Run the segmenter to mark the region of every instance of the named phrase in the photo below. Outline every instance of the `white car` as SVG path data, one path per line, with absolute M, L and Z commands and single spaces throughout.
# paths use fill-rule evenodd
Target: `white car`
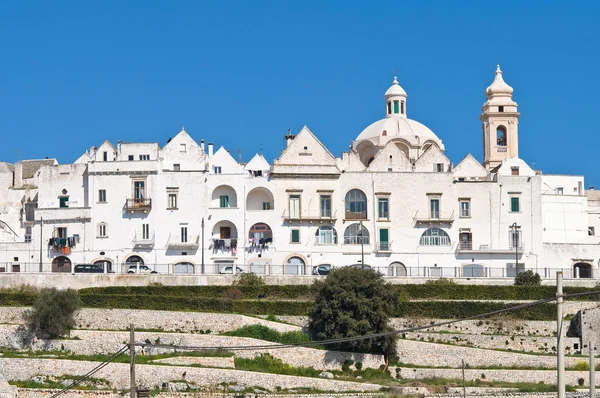
M 233 266 L 227 266 L 223 268 L 222 268 L 219 273 L 222 274 L 233 274 Z M 245 272 L 240 268 L 236 266 L 236 274 L 241 274 Z
M 149 268 L 148 266 L 144 265 L 139 265 L 139 269 L 138 271 L 138 266 L 134 264 L 135 265 L 129 265 L 127 273 L 132 274 L 136 273 L 145 274 L 157 274 L 157 272 Z

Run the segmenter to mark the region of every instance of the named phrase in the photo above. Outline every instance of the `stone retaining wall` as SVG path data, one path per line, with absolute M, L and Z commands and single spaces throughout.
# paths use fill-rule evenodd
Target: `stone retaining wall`
M 378 391 L 382 386 L 368 383 L 348 382 L 327 379 L 291 376 L 234 370 L 169 366 L 136 365 L 136 385 L 150 387 L 159 386 L 170 381 L 183 379 L 198 386 L 207 387 L 216 386 L 222 383 L 229 383 L 244 386 L 258 386 L 270 390 L 274 390 L 278 387 L 285 389 L 290 389 L 303 387 L 317 389 L 323 391 Z M 38 375 L 54 376 L 69 375 L 84 375 L 100 363 L 95 362 L 41 359 L 0 358 L 0 368 L 6 380 L 29 380 Z M 112 387 L 119 389 L 129 389 L 129 364 L 117 363 L 112 363 L 95 373 L 94 377 L 110 380 Z
M 521 371 L 523 370 L 487 370 L 465 369 L 465 380 L 471 380 L 500 381 L 508 381 L 516 383 L 533 383 L 556 384 L 557 375 L 555 371 L 533 370 Z M 406 379 L 422 379 L 437 378 L 462 379 L 462 369 L 438 369 L 416 368 L 401 368 L 401 378 Z M 565 383 L 574 386 L 578 386 L 578 379 L 583 378 L 587 387 L 589 380 L 589 372 L 585 371 L 565 371 Z
M 268 394 L 268 398 L 363 398 L 379 398 L 385 395 L 381 393 L 329 393 L 325 395 L 321 394 Z M 155 396 L 155 398 L 239 398 L 240 393 L 228 393 L 224 392 L 218 393 L 186 392 L 163 392 Z M 106 391 L 88 391 L 74 390 L 62 394 L 61 397 L 66 398 L 123 398 L 123 394 L 118 394 Z M 43 398 L 52 396 L 58 390 L 30 389 L 18 389 L 18 398 Z M 247 398 L 267 397 L 264 394 L 245 394 Z
M 170 358 L 159 359 L 151 362 L 161 364 L 177 365 L 182 366 L 197 365 L 206 367 L 227 368 L 235 369 L 234 357 L 174 357 Z

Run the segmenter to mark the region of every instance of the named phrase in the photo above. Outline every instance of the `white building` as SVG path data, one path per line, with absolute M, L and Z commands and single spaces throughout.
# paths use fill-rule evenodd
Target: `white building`
M 196 142 L 183 129 L 162 148 L 158 143 L 119 143 L 116 147 L 107 141 L 97 148 L 93 147 L 72 164 L 60 165 L 52 160 L 0 164 L 0 262 L 8 272 L 43 272 L 72 272 L 75 263 L 104 263 L 111 272 L 126 272 L 131 264 L 144 264 L 160 273 L 216 273 L 235 263 L 241 270 L 269 274 L 310 274 L 316 265 L 344 266 L 364 262 L 391 276 L 513 277 L 518 270 L 531 269 L 548 278 L 561 268 L 567 278 L 597 277 L 598 257 L 599 197 L 590 190 L 590 211 L 582 176 L 544 175 L 518 157 L 518 108 L 512 97 L 513 89 L 504 82 L 499 66 L 493 82 L 487 89 L 481 115 L 484 153 L 482 164 L 469 154 L 455 166 L 445 155 L 442 140 L 425 125 L 408 118 L 407 94 L 395 79 L 383 97 L 384 118 L 365 128 L 340 159 L 331 154 L 306 126 L 296 135 L 286 135 L 288 146 L 272 166 L 259 154 L 246 164 L 239 163 L 222 147 L 215 152 L 212 143 Z

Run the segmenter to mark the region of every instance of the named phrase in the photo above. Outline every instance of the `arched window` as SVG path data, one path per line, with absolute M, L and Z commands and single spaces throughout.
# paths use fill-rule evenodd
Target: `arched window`
M 388 266 L 387 273 L 388 276 L 398 276 L 400 277 L 407 276 L 407 272 L 406 268 L 404 264 L 400 262 L 393 262 Z
M 592 276 L 591 268 L 590 264 L 586 263 L 583 263 L 579 262 L 581 263 L 576 263 L 573 267 L 573 277 L 584 278 L 591 278 Z
M 367 203 L 366 196 L 361 190 L 357 189 L 353 189 L 348 192 L 345 197 L 345 219 L 354 220 L 363 220 L 367 219 Z
M 505 127 L 503 126 L 498 126 L 496 133 L 497 133 L 497 146 L 506 146 L 507 144 L 507 132 Z
M 337 244 L 338 242 L 336 229 L 330 226 L 323 226 L 318 228 L 315 234 L 315 244 Z
M 446 232 L 439 228 L 428 228 L 422 235 L 420 239 L 420 245 L 435 246 L 449 246 L 451 243 L 449 236 Z
M 369 233 L 367 229 L 360 224 L 356 223 L 348 226 L 344 233 L 344 244 L 369 244 Z
M 248 235 L 249 239 L 255 238 L 257 241 L 261 239 L 272 239 L 273 236 L 271 228 L 265 223 L 255 223 L 250 229 Z
M 126 261 L 124 262 L 127 264 L 135 264 L 139 263 L 140 265 L 144 265 L 144 261 L 141 257 L 136 255 L 131 255 L 133 256 L 128 257 Z
M 71 261 L 68 257 L 64 256 L 61 256 L 54 258 L 52 262 L 52 272 L 71 272 Z
M 193 264 L 189 262 L 179 262 L 173 266 L 173 272 L 176 274 L 194 274 L 194 264 Z

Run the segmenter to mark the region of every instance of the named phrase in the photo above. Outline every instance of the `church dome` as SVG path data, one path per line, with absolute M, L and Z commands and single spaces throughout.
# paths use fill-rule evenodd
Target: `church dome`
M 389 98 L 398 96 L 403 97 L 407 97 L 407 94 L 403 88 L 399 85 L 396 77 L 395 76 L 392 84 L 386 92 L 384 96 L 387 101 Z
M 513 88 L 506 83 L 503 79 L 501 70 L 499 65 L 497 65 L 497 69 L 495 73 L 495 77 L 493 82 L 486 90 L 486 95 L 488 98 L 495 95 L 506 96 L 511 96 L 513 92 Z
M 381 144 L 395 138 L 411 138 L 411 140 L 418 137 L 422 143 L 428 140 L 440 141 L 434 132 L 424 125 L 417 121 L 403 117 L 393 117 L 382 119 L 371 124 L 360 133 L 356 140 L 360 141 L 368 139 L 373 141 L 378 140 Z

